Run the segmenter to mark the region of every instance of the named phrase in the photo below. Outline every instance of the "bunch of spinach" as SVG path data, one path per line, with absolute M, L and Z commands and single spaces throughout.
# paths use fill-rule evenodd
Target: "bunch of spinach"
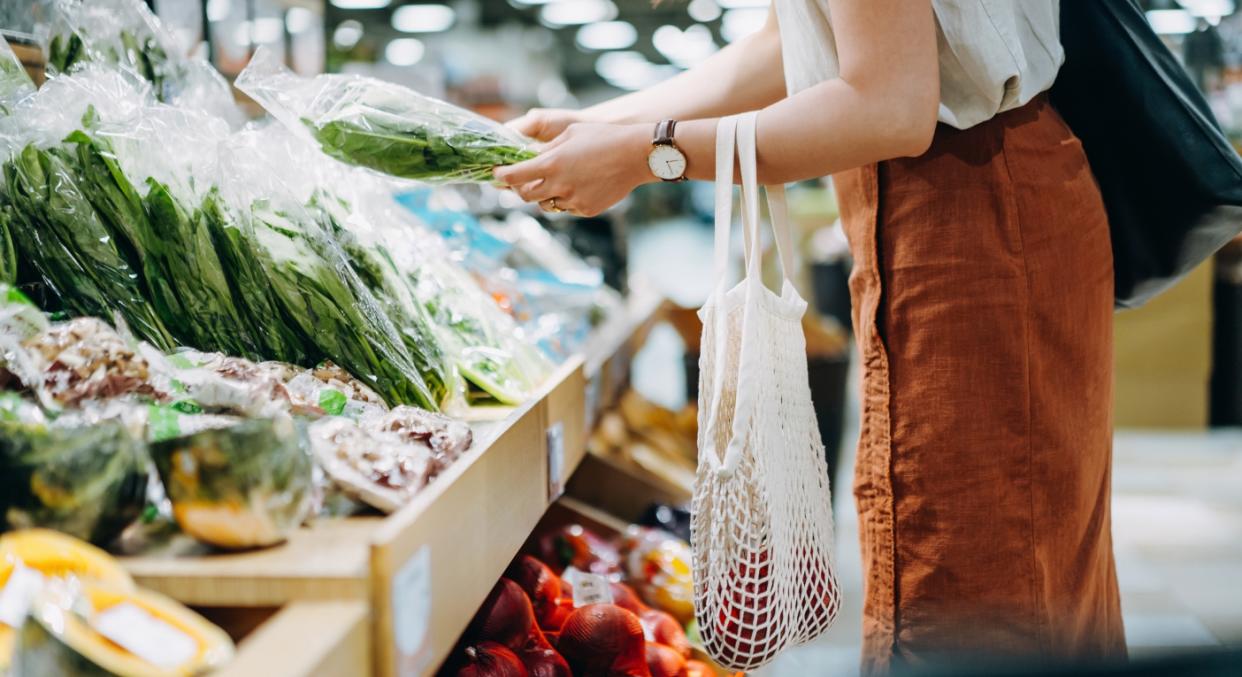
M 424 117 L 415 109 L 400 117 L 384 113 L 360 114 L 351 119 L 337 119 L 319 123 L 309 119 L 302 119 L 325 153 L 346 163 L 364 167 L 395 177 L 425 181 L 491 181 L 494 166 L 511 164 L 535 157 L 534 153 L 484 125 L 464 126 Z

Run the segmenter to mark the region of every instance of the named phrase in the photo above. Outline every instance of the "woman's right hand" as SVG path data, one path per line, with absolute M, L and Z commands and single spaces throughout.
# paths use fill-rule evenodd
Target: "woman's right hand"
M 565 109 L 550 109 L 536 108 L 530 110 L 524 115 L 509 122 L 508 125 L 520 133 L 541 142 L 548 142 L 560 135 L 564 130 L 572 124 L 586 121 L 585 117 L 581 111 Z

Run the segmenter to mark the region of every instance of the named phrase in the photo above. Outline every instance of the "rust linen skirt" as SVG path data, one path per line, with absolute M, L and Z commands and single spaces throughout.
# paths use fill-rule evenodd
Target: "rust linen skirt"
M 863 672 L 878 675 L 897 667 L 989 657 L 1030 661 L 1123 659 L 1125 650 L 1110 531 L 1113 271 L 1107 217 L 1081 144 L 1042 97 L 964 132 L 941 125 L 926 155 L 867 166 L 834 177 L 855 262 L 850 284 L 863 366 L 862 427 L 855 480 L 865 572 Z

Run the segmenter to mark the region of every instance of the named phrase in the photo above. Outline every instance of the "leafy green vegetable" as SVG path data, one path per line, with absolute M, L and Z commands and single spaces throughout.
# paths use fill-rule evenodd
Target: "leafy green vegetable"
M 400 335 L 401 340 L 436 402 L 444 402 L 449 392 L 448 362 L 441 348 L 431 319 L 414 297 L 411 289 L 388 252 L 380 245 L 365 245 L 345 227 L 348 206 L 342 201 L 321 191 L 312 198 L 310 208 L 318 211 L 332 237 L 341 247 L 351 268 L 375 298 Z
M 144 295 L 142 276 L 131 264 L 126 246 L 104 222 L 88 197 L 86 187 L 90 180 L 82 171 L 74 154 L 65 148 L 40 149 L 30 144 L 5 163 L 2 169 L 6 190 L 0 193 L 0 207 L 6 208 L 7 221 L 19 260 L 30 263 L 47 290 L 75 314 L 109 318 L 113 309 L 118 310 L 135 333 L 161 349 L 171 349 L 175 343 L 155 309 Z
M 262 268 L 285 317 L 292 322 L 319 354 L 344 367 L 390 403 L 411 403 L 432 411 L 438 411 L 439 403 L 426 385 L 393 327 L 364 286 L 351 272 L 343 255 L 315 231 L 320 224 L 302 222 L 262 201 L 255 201 L 252 210 L 254 221 L 254 245 Z
M 492 181 L 492 167 L 511 164 L 535 157 L 535 152 L 516 145 L 510 140 L 484 126 L 472 127 L 446 125 L 434 119 L 426 120 L 413 111 L 408 116 L 380 115 L 363 115 L 356 119 L 336 119 L 319 124 L 309 119 L 303 119 L 325 153 L 346 163 L 364 167 L 400 178 L 420 180 Z
M 115 34 L 90 36 L 89 46 L 78 31 L 67 29 L 51 38 L 48 46 L 47 65 L 52 73 L 68 73 L 78 64 L 90 61 L 101 60 L 121 67 L 138 75 L 151 84 L 156 95 L 162 102 L 167 100 L 167 82 L 172 65 L 168 54 L 153 35 L 141 36 L 130 30 L 121 30 Z

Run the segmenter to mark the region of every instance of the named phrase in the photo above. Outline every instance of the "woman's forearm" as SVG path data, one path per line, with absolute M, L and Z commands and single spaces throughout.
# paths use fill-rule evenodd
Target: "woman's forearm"
M 782 66 L 779 31 L 773 9 L 764 27 L 758 31 L 727 46 L 696 66 L 652 87 L 610 100 L 582 111 L 584 119 L 594 122 L 619 124 L 657 121 L 663 119 L 689 119 L 721 116 L 764 107 L 782 98 L 786 92 Z

